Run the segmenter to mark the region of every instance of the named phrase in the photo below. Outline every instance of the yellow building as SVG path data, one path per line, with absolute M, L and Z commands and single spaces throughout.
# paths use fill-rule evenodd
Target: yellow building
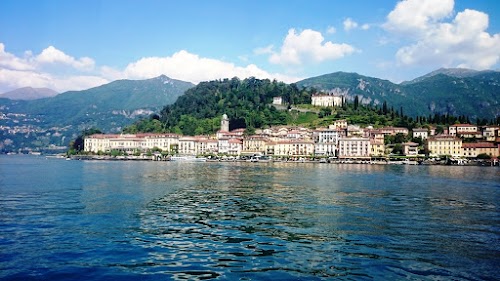
M 243 141 L 242 154 L 266 154 L 267 149 L 266 144 L 268 140 L 264 137 L 256 135 L 255 135 L 244 138 Z
M 499 151 L 500 147 L 490 142 L 479 142 L 477 143 L 463 143 L 463 147 L 464 157 L 471 158 L 475 158 L 480 154 L 486 154 L 492 157 L 493 158 L 498 157 L 500 152 Z
M 305 140 L 282 140 L 276 142 L 274 146 L 274 154 L 278 156 L 312 156 L 314 153 L 314 142 Z
M 461 157 L 463 154 L 462 144 L 462 140 L 454 136 L 448 135 L 437 135 L 439 136 L 434 136 L 427 138 L 425 147 L 426 149 L 426 153 L 430 156 L 434 156 L 449 155 L 455 157 Z
M 370 139 L 370 147 L 371 151 L 370 156 L 375 157 L 380 157 L 385 155 L 385 149 L 384 140 L 374 139 Z

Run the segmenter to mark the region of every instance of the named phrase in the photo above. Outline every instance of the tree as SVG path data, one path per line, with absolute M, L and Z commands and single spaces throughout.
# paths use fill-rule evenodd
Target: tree
M 85 150 L 84 149 L 84 138 L 87 136 L 95 134 L 99 134 L 103 133 L 99 129 L 95 128 L 91 128 L 83 131 L 82 132 L 75 140 L 70 142 L 68 154 L 76 154 L 80 153 Z
M 359 97 L 356 95 L 354 99 L 354 110 L 357 110 L 359 105 Z
M 398 144 L 395 144 L 393 148 L 392 153 L 400 155 L 404 154 L 403 153 L 403 147 L 400 143 L 396 143 Z
M 477 158 L 480 159 L 487 160 L 491 159 L 491 156 L 489 154 L 485 153 L 480 153 L 482 154 L 477 155 Z

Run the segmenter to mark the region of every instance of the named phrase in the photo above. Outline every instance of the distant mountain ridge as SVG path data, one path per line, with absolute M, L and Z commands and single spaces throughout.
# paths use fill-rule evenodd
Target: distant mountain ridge
M 483 70 L 481 71 L 463 68 L 441 68 L 424 75 L 414 79 L 410 81 L 405 81 L 401 83 L 401 84 L 405 85 L 420 82 L 426 79 L 436 75 L 443 74 L 447 76 L 458 78 L 463 78 L 477 76 L 477 75 L 493 73 L 497 72 L 499 71 L 489 70 Z
M 51 97 L 58 95 L 59 93 L 51 89 L 47 88 L 40 88 L 25 87 L 17 89 L 11 91 L 0 94 L 0 98 L 7 98 L 13 100 L 32 100 Z
M 333 91 L 344 94 L 348 100 L 353 100 L 356 95 L 363 104 L 381 104 L 385 101 L 390 106 L 404 109 L 409 116 L 437 114 L 466 115 L 473 119 L 482 118 L 490 119 L 500 115 L 500 71 L 477 71 L 465 69 L 440 69 L 408 82 L 396 84 L 386 80 L 364 76 L 355 73 L 337 72 L 310 78 L 297 82 L 298 87 L 314 88 L 323 91 Z
M 84 129 L 95 127 L 107 132 L 120 132 L 122 127 L 131 123 L 141 116 L 147 116 L 155 112 L 159 112 L 165 105 L 172 103 L 188 89 L 195 86 L 192 83 L 173 79 L 163 75 L 158 77 L 144 80 L 119 80 L 97 87 L 81 91 L 69 91 L 53 97 L 34 100 L 13 100 L 0 98 L 0 111 L 8 116 L 14 114 L 20 116 L 16 122 L 14 118 L 2 120 L 9 125 L 18 127 L 24 125 L 28 128 L 24 130 L 37 135 L 41 134 L 47 130 L 52 130 L 58 137 L 58 141 L 50 140 L 50 142 L 65 145 Z M 40 141 L 45 145 L 49 142 Z M 44 138 L 40 136 L 39 140 Z

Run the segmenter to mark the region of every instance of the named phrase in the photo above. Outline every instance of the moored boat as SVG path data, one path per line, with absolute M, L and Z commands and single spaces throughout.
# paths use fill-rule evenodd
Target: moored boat
M 187 162 L 206 162 L 207 160 L 208 159 L 204 157 L 186 156 L 173 156 L 169 159 L 172 161 Z

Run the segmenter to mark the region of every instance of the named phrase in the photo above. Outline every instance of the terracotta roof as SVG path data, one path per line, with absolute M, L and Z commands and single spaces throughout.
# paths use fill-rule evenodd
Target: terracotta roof
M 494 143 L 488 142 L 480 142 L 476 143 L 463 143 L 462 146 L 464 148 L 497 148 L 497 147 Z

